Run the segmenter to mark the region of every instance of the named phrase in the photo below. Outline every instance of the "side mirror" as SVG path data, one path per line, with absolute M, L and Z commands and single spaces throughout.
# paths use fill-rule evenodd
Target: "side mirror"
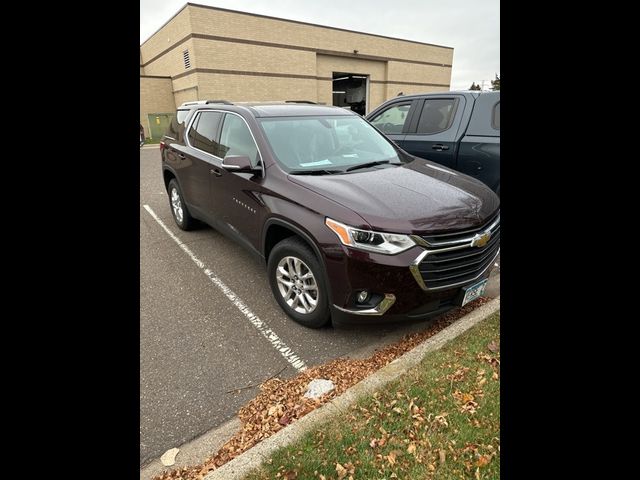
M 252 167 L 251 161 L 249 157 L 245 155 L 229 155 L 224 158 L 221 167 L 228 171 L 239 172 L 245 172 L 249 173 L 253 172 L 260 171 L 260 167 Z

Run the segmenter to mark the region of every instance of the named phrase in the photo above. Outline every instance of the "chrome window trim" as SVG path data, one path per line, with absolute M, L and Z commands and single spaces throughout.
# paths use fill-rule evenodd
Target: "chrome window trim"
M 224 114 L 230 114 L 235 115 L 242 119 L 249 131 L 258 152 L 260 160 L 259 163 L 261 168 L 262 176 L 265 177 L 265 170 L 263 156 L 257 141 L 246 119 L 236 112 L 216 109 L 198 109 L 190 120 L 185 132 L 185 144 L 191 148 L 192 148 L 222 162 L 224 159 L 205 151 L 191 145 L 189 141 L 189 133 L 196 118 L 203 112 L 216 112 Z M 223 127 L 224 125 L 224 117 L 223 120 Z
M 475 280 L 481 276 L 490 268 L 500 252 L 500 247 L 498 247 L 496 253 L 486 267 L 478 274 L 475 277 L 459 282 L 438 287 L 430 288 L 426 285 L 419 270 L 419 265 L 429 253 L 439 253 L 443 251 L 459 249 L 461 247 L 452 247 L 454 248 L 442 249 L 436 251 L 432 250 L 425 250 L 412 262 L 409 268 L 416 281 L 423 290 L 428 291 L 436 291 L 451 288 L 471 282 Z
M 395 303 L 396 298 L 394 294 L 390 294 L 386 293 L 384 298 L 380 302 L 379 304 L 372 308 L 363 310 L 347 309 L 334 304 L 333 306 L 337 309 L 343 312 L 351 314 L 371 316 L 378 316 L 382 315 L 388 311 L 391 306 Z

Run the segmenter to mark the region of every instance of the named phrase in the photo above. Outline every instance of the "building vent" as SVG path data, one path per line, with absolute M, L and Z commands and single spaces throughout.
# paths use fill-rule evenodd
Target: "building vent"
M 185 69 L 189 69 L 191 66 L 189 53 L 188 49 L 183 51 L 183 56 Z

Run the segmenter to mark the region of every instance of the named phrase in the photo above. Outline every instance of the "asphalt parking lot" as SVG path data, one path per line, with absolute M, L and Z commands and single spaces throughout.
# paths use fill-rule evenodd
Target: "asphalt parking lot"
M 257 387 L 233 391 L 251 385 L 256 385 L 282 370 L 281 377 L 293 376 L 302 365 L 310 366 L 326 362 L 337 357 L 364 354 L 398 338 L 408 332 L 423 329 L 425 324 L 373 326 L 354 329 L 307 329 L 290 320 L 281 310 L 272 295 L 263 265 L 240 246 L 207 226 L 189 233 L 179 230 L 173 221 L 162 179 L 159 148 L 140 149 L 140 466 L 144 465 L 170 448 L 177 447 L 234 417 L 239 407 L 255 396 Z

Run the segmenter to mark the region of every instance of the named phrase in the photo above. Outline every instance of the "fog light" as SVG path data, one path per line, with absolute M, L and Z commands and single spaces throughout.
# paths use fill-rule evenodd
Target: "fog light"
M 360 292 L 357 297 L 357 301 L 360 303 L 363 303 L 368 299 L 369 295 L 367 291 L 366 290 Z

